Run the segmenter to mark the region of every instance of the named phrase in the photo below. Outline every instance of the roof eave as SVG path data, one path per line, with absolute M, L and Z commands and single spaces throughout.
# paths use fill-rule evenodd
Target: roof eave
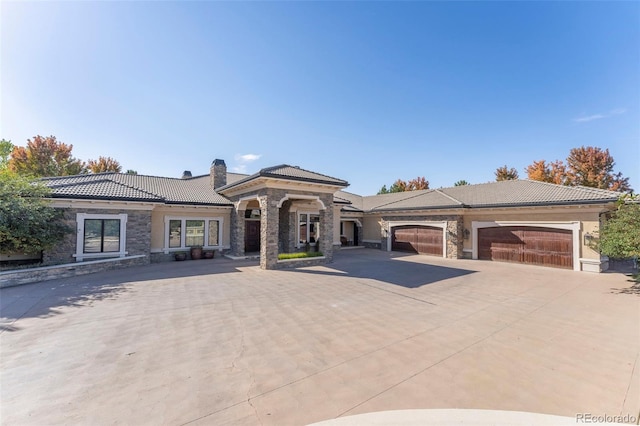
M 496 204 L 476 205 L 472 205 L 466 206 L 472 209 L 485 208 L 494 208 L 517 207 L 534 207 L 557 206 L 586 205 L 606 204 L 618 201 L 615 199 L 604 199 L 602 200 L 574 200 L 564 201 L 542 202 L 513 203 L 509 204 Z

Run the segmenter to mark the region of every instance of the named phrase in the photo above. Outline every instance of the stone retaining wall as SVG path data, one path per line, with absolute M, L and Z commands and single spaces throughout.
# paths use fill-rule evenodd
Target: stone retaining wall
M 324 265 L 328 263 L 326 257 L 322 256 L 323 257 L 318 257 L 297 259 L 277 260 L 277 269 L 294 268 L 312 266 L 320 265 Z
M 122 258 L 108 259 L 81 262 L 59 265 L 0 272 L 0 288 L 15 286 L 37 282 L 70 277 L 132 266 L 149 264 L 149 258 L 145 255 L 139 255 Z

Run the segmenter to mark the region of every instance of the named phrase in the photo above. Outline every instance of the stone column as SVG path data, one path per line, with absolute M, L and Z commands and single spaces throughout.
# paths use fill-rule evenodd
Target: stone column
M 445 234 L 447 239 L 446 244 L 447 252 L 445 255 L 445 257 L 453 259 L 462 258 L 463 249 L 463 223 L 461 218 L 457 218 L 456 220 L 452 221 L 447 221 L 447 228 Z
M 291 227 L 290 222 L 290 216 L 289 212 L 291 204 L 291 201 L 285 201 L 279 210 L 279 245 L 278 243 L 279 252 L 291 252 L 290 247 L 290 235 L 289 231 Z
M 262 269 L 277 269 L 278 251 L 279 214 L 277 204 L 278 200 L 266 195 L 257 198 L 260 204 L 261 214 L 261 248 L 260 265 Z
M 245 214 L 245 210 L 237 210 L 237 206 L 231 213 L 231 254 L 234 256 L 245 256 L 245 222 L 244 218 Z
M 333 257 L 334 219 L 333 199 L 333 195 L 324 195 L 320 197 L 325 205 L 325 209 L 320 211 L 320 225 L 321 229 L 320 242 L 320 250 L 326 258 L 326 263 L 331 262 Z
M 298 243 L 297 236 L 297 227 L 298 225 L 297 212 L 289 212 L 289 223 L 290 225 L 288 231 L 289 244 L 288 247 L 290 253 L 296 252 L 296 244 Z

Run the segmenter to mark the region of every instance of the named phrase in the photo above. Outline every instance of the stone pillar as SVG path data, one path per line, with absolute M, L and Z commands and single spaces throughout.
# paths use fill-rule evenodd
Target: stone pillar
M 277 269 L 278 251 L 279 214 L 279 210 L 277 206 L 278 200 L 265 195 L 257 198 L 260 204 L 261 214 L 261 246 L 260 267 L 263 269 Z
M 245 256 L 245 222 L 244 218 L 245 214 L 245 210 L 238 210 L 234 208 L 231 214 L 231 254 L 234 256 Z
M 290 233 L 289 231 L 291 227 L 289 209 L 290 211 L 291 202 L 287 200 L 283 204 L 279 210 L 279 240 L 278 244 L 279 252 L 291 252 L 290 247 Z
M 462 258 L 463 250 L 463 223 L 462 218 L 457 218 L 457 220 L 451 221 L 447 221 L 447 228 L 445 233 L 447 241 L 446 242 L 446 247 L 447 251 L 445 257 L 453 259 Z
M 333 195 L 324 195 L 320 197 L 325 205 L 325 209 L 320 211 L 320 226 L 321 230 L 320 241 L 320 250 L 326 258 L 327 263 L 332 261 L 333 257 L 334 220 Z
M 290 225 L 288 231 L 288 236 L 289 242 L 288 249 L 290 253 L 296 252 L 296 246 L 298 242 L 297 237 L 297 229 L 298 223 L 297 212 L 289 212 L 289 223 Z

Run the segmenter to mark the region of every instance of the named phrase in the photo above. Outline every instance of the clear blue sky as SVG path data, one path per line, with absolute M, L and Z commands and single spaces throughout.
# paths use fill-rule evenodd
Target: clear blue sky
M 494 180 L 494 170 L 503 164 L 515 168 L 526 178 L 524 168 L 535 160 L 565 159 L 571 148 L 587 144 L 609 149 L 616 161 L 616 170 L 631 178 L 633 189 L 640 190 L 640 2 L 209 2 L 1 2 L 1 137 L 23 146 L 32 135 L 54 135 L 62 142 L 73 144 L 75 156 L 84 160 L 102 155 L 117 158 L 124 167 L 144 174 L 180 177 L 183 169 L 204 175 L 215 157 L 225 159 L 229 169 L 254 172 L 263 167 L 287 163 L 348 180 L 354 193 L 371 194 L 398 178 L 426 177 L 432 187 L 449 186 L 461 178 L 476 184 Z

